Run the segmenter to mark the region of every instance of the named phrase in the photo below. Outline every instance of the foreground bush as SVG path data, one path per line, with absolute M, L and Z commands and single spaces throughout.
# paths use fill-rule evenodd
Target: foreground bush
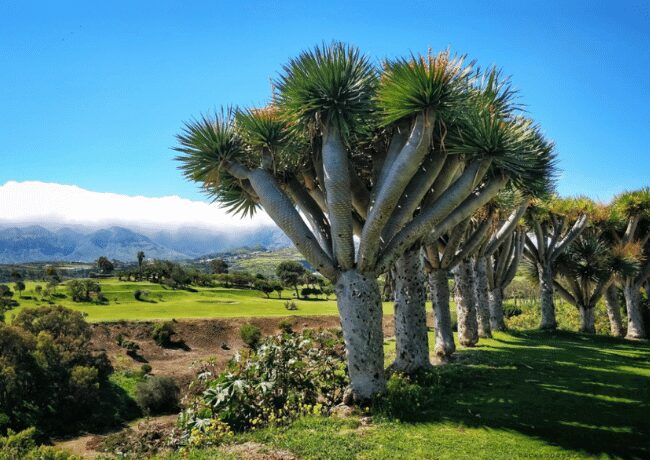
M 36 428 L 30 428 L 17 433 L 10 430 L 5 437 L 0 436 L 0 460 L 81 460 L 81 458 L 49 446 L 38 446 L 35 440 Z
M 343 341 L 339 332 L 305 330 L 299 334 L 284 334 L 268 338 L 261 343 L 257 350 L 245 350 L 233 358 L 225 372 L 215 376 L 213 365 L 205 365 L 192 385 L 197 396 L 190 400 L 179 419 L 183 442 L 193 444 L 201 437 L 222 438 L 231 430 L 239 431 L 271 424 L 283 424 L 303 414 L 321 414 L 342 401 L 344 391 L 348 384 Z
M 254 349 L 258 346 L 262 336 L 260 328 L 252 324 L 245 324 L 240 327 L 240 336 L 243 342 L 249 347 Z
M 173 323 L 170 321 L 165 321 L 167 322 L 158 323 L 154 325 L 152 332 L 152 337 L 159 346 L 166 347 L 170 346 L 172 343 L 171 337 L 176 333 Z
M 179 390 L 172 378 L 161 376 L 148 377 L 143 381 L 137 384 L 136 391 L 136 402 L 145 414 L 154 414 L 171 413 L 178 410 L 179 398 Z
M 90 346 L 91 330 L 81 313 L 57 306 L 26 309 L 20 312 L 13 321 L 12 325 L 0 324 L 0 435 L 7 429 L 21 430 L 33 426 L 46 433 L 58 433 L 73 431 L 81 428 L 102 427 L 114 423 L 119 416 L 121 406 L 114 401 L 114 388 L 107 379 L 113 368 L 104 353 L 95 353 Z

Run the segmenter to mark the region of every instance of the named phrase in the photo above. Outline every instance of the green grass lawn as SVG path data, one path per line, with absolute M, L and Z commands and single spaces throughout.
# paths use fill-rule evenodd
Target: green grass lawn
M 412 409 L 416 423 L 378 417 L 368 426 L 361 426 L 359 419 L 305 418 L 286 428 L 269 428 L 236 437 L 236 442 L 255 441 L 275 449 L 289 449 L 301 458 L 328 459 L 498 459 L 650 458 L 650 345 L 646 342 L 628 342 L 618 339 L 569 333 L 520 332 L 508 334 L 498 332 L 492 340 L 482 340 L 476 349 L 459 351 L 457 359 L 450 364 L 436 369 L 441 389 L 435 399 Z M 185 458 L 195 459 L 234 458 L 214 449 L 193 452 Z M 395 347 L 387 343 L 387 355 Z
M 87 320 L 92 322 L 126 320 L 147 320 L 166 319 L 271 316 L 304 315 L 337 315 L 335 300 L 295 300 L 299 310 L 288 311 L 284 305 L 284 301 L 291 298 L 291 291 L 285 291 L 281 300 L 274 292 L 269 300 L 259 291 L 223 288 L 196 288 L 197 292 L 170 289 L 157 284 L 146 282 L 122 282 L 115 279 L 100 280 L 102 292 L 110 302 L 105 305 L 81 302 L 74 302 L 70 299 L 65 285 L 59 285 L 57 292 L 67 297 L 53 299 L 56 303 L 87 314 Z M 28 282 L 26 291 L 22 294 L 32 299 L 14 297 L 21 306 L 12 310 L 6 315 L 10 318 L 23 308 L 47 305 L 47 302 L 37 300 L 34 291 L 35 284 L 45 285 L 45 283 Z M 148 291 L 147 301 L 139 301 L 134 298 L 134 292 L 139 289 Z

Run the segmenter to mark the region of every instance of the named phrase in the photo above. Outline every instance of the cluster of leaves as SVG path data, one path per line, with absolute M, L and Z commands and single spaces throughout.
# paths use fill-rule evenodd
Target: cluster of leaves
M 56 432 L 67 429 L 74 429 L 84 426 L 101 426 L 113 421 L 113 411 L 107 414 L 105 397 L 110 393 L 109 373 L 113 370 L 105 353 L 97 354 L 92 351 L 90 342 L 91 332 L 81 313 L 58 306 L 23 309 L 14 319 L 12 325 L 0 324 L 0 431 L 7 428 L 22 429 L 32 426 L 46 432 Z
M 185 444 L 192 443 L 197 436 L 217 430 L 222 435 L 224 424 L 231 430 L 238 431 L 269 425 L 284 424 L 302 415 L 326 413 L 329 409 L 342 401 L 344 391 L 348 384 L 344 354 L 344 347 L 340 332 L 306 330 L 299 334 L 287 332 L 267 339 L 255 350 L 245 350 L 233 358 L 225 371 L 215 376 L 213 367 L 208 364 L 203 367 L 192 385 L 197 396 L 191 399 L 179 419 L 179 424 Z
M 81 460 L 81 458 L 50 446 L 37 445 L 36 436 L 36 429 L 34 427 L 23 430 L 17 433 L 9 429 L 6 436 L 0 436 L 0 460 Z

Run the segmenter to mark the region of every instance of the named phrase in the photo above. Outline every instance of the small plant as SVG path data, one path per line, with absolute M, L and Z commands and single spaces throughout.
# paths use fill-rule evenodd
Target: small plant
M 293 322 L 288 319 L 284 319 L 279 322 L 278 326 L 280 330 L 284 333 L 290 334 L 293 333 Z
M 135 398 L 138 405 L 145 414 L 153 414 L 170 413 L 178 410 L 179 398 L 179 390 L 172 378 L 163 376 L 152 376 L 137 384 Z
M 180 439 L 188 439 L 210 423 L 217 423 L 218 433 L 223 434 L 219 422 L 226 423 L 234 432 L 269 425 L 283 425 L 302 415 L 322 415 L 342 401 L 344 392 L 349 383 L 346 370 L 344 345 L 340 331 L 305 330 L 298 334 L 283 334 L 266 338 L 256 350 L 244 350 L 231 360 L 226 370 L 220 373 L 215 368 L 215 363 L 204 363 L 192 385 L 195 396 L 188 403 L 179 418 L 179 426 L 183 434 Z
M 169 347 L 172 343 L 171 338 L 176 332 L 173 323 L 169 321 L 164 322 L 156 324 L 153 329 L 151 336 L 158 345 L 164 347 Z
M 132 357 L 136 355 L 140 348 L 138 344 L 132 341 L 125 338 L 122 334 L 118 334 L 116 338 L 116 342 L 118 346 L 125 349 L 128 355 Z
M 260 328 L 252 324 L 248 323 L 241 326 L 240 329 L 240 336 L 243 342 L 249 347 L 253 349 L 257 348 L 261 339 L 261 332 Z
M 291 311 L 299 310 L 298 309 L 298 307 L 294 300 L 288 300 L 284 302 L 285 309 Z
M 150 364 L 146 363 L 141 366 L 141 371 L 143 375 L 147 375 L 151 373 L 152 371 L 152 367 Z

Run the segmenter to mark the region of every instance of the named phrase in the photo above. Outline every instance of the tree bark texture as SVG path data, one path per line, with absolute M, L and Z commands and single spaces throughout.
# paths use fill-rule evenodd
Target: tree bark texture
M 471 261 L 464 259 L 454 270 L 455 280 L 456 284 L 455 291 L 455 296 L 457 311 L 457 323 L 459 343 L 466 347 L 474 347 L 478 342 L 478 325 L 476 307 L 476 295 L 475 282 L 473 274 L 474 270 Z
M 410 374 L 422 369 L 426 369 L 430 367 L 428 347 L 428 332 L 426 322 L 426 283 L 423 264 L 419 248 L 408 251 L 397 260 L 395 266 L 395 305 L 394 316 L 396 347 L 396 357 L 391 366 L 392 370 Z
M 443 360 L 448 359 L 455 351 L 455 347 L 449 301 L 450 297 L 448 281 L 448 270 L 444 269 L 432 269 L 428 276 L 429 284 L 433 307 L 433 313 L 435 336 L 435 344 L 434 351 L 437 356 Z

